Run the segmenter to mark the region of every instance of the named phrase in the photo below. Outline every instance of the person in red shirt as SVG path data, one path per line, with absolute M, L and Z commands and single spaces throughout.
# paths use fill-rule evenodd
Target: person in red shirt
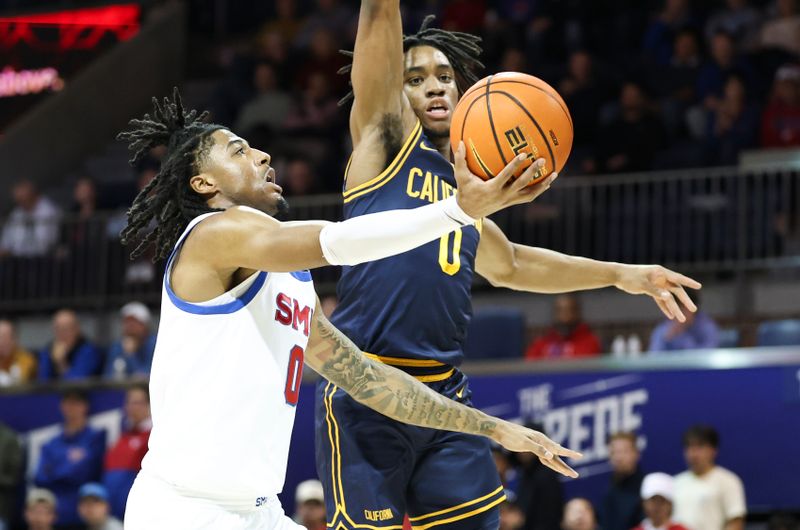
M 652 473 L 644 477 L 641 489 L 641 494 L 643 509 L 646 517 L 639 526 L 632 530 L 688 530 L 684 527 L 672 521 L 673 479 L 670 475 L 663 473 Z
M 794 65 L 786 65 L 777 70 L 771 99 L 763 113 L 762 120 L 761 142 L 763 147 L 795 147 L 800 146 L 800 66 Z
M 125 429 L 113 447 L 106 452 L 103 482 L 108 491 L 108 500 L 113 516 L 123 518 L 129 491 L 138 472 L 141 468 L 141 463 L 148 448 L 148 442 L 152 425 L 150 413 L 150 401 L 148 388 L 146 382 L 132 386 L 127 390 L 125 401 Z
M 554 304 L 554 321 L 550 328 L 541 336 L 535 339 L 528 347 L 525 355 L 526 359 L 569 358 L 595 356 L 601 354 L 601 346 L 599 341 L 587 324 L 582 321 L 580 305 L 577 298 L 570 294 L 563 294 L 556 297 Z

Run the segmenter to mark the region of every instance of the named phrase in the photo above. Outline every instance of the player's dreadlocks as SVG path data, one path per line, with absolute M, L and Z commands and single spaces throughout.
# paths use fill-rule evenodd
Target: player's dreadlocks
M 403 53 L 416 46 L 431 46 L 441 51 L 447 58 L 455 72 L 460 95 L 472 85 L 479 80 L 474 70 L 485 68 L 478 58 L 482 52 L 480 37 L 466 33 L 449 31 L 428 27 L 435 18 L 435 14 L 426 16 L 417 34 L 403 36 Z M 339 101 L 340 107 L 355 97 L 351 91 Z M 350 75 L 352 64 L 348 64 L 340 69 L 337 73 Z M 353 51 L 340 50 L 342 54 L 353 57 Z
M 207 205 L 205 200 L 190 187 L 189 179 L 200 172 L 199 168 L 210 147 L 211 133 L 224 127 L 205 122 L 209 114 L 207 111 L 200 114 L 195 110 L 185 111 L 177 87 L 175 87 L 172 100 L 166 97 L 161 104 L 154 96 L 152 116 L 146 113 L 142 118 L 129 121 L 130 129 L 118 134 L 117 139 L 129 142 L 129 149 L 135 152 L 129 163 L 136 165 L 154 146 L 167 145 L 167 153 L 156 176 L 137 196 L 128 212 L 128 224 L 121 233 L 122 243 L 126 244 L 140 238 L 141 240 L 131 254 L 131 259 L 138 257 L 153 243 L 157 247 L 153 261 L 166 258 L 190 220 L 201 214 L 216 210 Z M 154 220 L 156 225 L 152 231 L 148 231 Z

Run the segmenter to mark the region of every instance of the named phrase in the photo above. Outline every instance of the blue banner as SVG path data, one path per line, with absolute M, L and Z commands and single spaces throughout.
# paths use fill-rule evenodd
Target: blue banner
M 554 440 L 586 454 L 582 461 L 573 463 L 582 477 L 564 482 L 567 498 L 580 495 L 598 502 L 610 481 L 606 443 L 607 435 L 623 429 L 637 433 L 645 472 L 661 471 L 673 474 L 685 469 L 681 434 L 694 423 L 706 423 L 718 428 L 721 440 L 718 463 L 730 469 L 743 479 L 750 511 L 800 509 L 800 458 L 796 434 L 800 425 L 800 359 L 797 364 L 720 370 L 698 369 L 643 370 L 634 372 L 614 371 L 476 376 L 471 378 L 474 404 L 489 414 L 518 421 L 539 421 Z M 0 396 L 0 419 L 22 434 L 29 441 L 32 470 L 40 446 L 57 432 L 60 419 L 57 393 Z M 293 513 L 295 486 L 301 481 L 316 476 L 314 464 L 314 385 L 303 384 L 292 439 L 285 489 L 281 499 L 288 515 Z M 121 425 L 123 390 L 99 390 L 91 393 L 92 424 L 107 431 L 110 445 L 116 439 Z

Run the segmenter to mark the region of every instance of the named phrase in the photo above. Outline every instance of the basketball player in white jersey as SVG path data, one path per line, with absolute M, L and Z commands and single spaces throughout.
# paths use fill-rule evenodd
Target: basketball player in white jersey
M 516 182 L 510 176 L 523 160 L 514 160 L 499 177 L 486 183 L 468 172 L 461 147 L 455 159 L 459 196 L 412 210 L 396 210 L 363 216 L 340 223 L 317 221 L 282 223 L 270 217 L 287 207 L 269 164 L 271 158 L 221 126 L 206 123 L 195 111 L 185 113 L 176 90 L 173 100 L 154 101 L 154 114 L 131 122 L 133 129 L 120 135 L 135 152 L 134 164 L 152 147 L 165 144 L 168 149 L 159 174 L 135 199 L 123 237 L 126 243 L 145 234 L 132 254 L 136 257 L 154 243 L 158 258 L 168 258 L 162 296 L 161 319 L 150 382 L 153 428 L 146 457 L 128 499 L 124 524 L 128 530 L 193 529 L 290 529 L 298 527 L 283 512 L 276 497 L 283 487 L 290 438 L 304 361 L 359 402 L 391 418 L 416 425 L 488 436 L 510 450 L 534 452 L 545 464 L 565 475 L 578 476 L 560 457 L 580 457 L 534 431 L 489 416 L 440 395 L 399 370 L 369 359 L 326 320 L 319 306 L 307 268 L 329 265 L 354 264 L 411 250 L 511 204 L 530 201 L 547 188 L 552 179 L 538 186 L 524 187 L 543 163 L 537 160 Z

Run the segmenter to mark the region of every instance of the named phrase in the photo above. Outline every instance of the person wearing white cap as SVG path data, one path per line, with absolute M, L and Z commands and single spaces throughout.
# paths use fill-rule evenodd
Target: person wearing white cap
M 671 521 L 674 487 L 674 479 L 666 473 L 652 473 L 645 476 L 641 488 L 641 496 L 643 508 L 646 518 L 642 523 L 632 530 L 688 530 L 681 525 Z
M 26 499 L 24 518 L 29 530 L 52 530 L 56 519 L 56 498 L 52 492 L 43 488 L 33 488 L 28 491 Z
M 110 346 L 104 371 L 105 377 L 116 378 L 123 378 L 135 375 L 148 375 L 151 368 L 156 339 L 155 335 L 150 332 L 151 314 L 147 306 L 140 302 L 135 301 L 127 303 L 120 310 L 122 337 Z
M 294 519 L 297 523 L 305 527 L 309 530 L 324 530 L 326 527 L 326 515 L 324 501 L 323 487 L 320 481 L 315 479 L 311 479 L 301 482 L 297 487 L 295 493 L 296 513 Z

